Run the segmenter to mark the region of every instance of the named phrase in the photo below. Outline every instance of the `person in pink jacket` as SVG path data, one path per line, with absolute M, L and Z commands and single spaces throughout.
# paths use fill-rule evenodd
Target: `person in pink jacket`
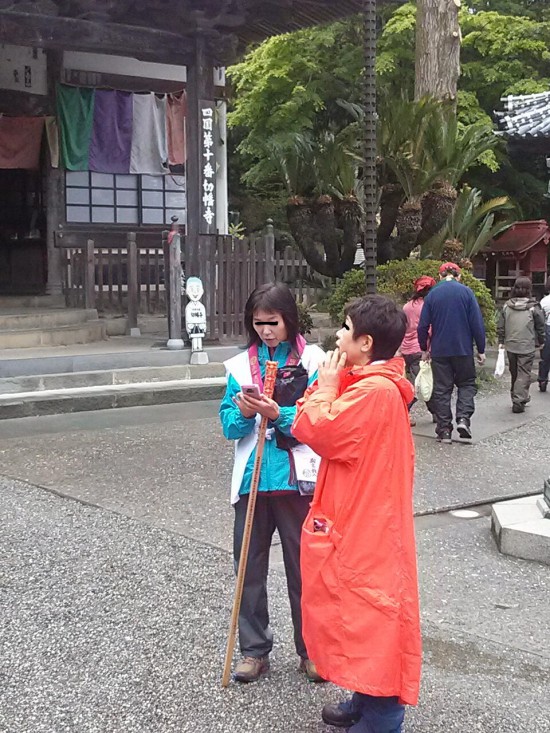
M 411 299 L 403 306 L 403 310 L 407 318 L 407 326 L 405 336 L 400 348 L 400 352 L 405 361 L 407 374 L 413 386 L 416 378 L 419 372 L 422 355 L 417 334 L 417 329 L 424 303 L 424 299 L 428 293 L 436 284 L 435 278 L 427 276 L 422 276 L 414 281 L 414 293 Z M 417 423 L 412 416 L 409 417 L 410 425 L 413 426 Z M 409 406 L 409 410 L 416 401 L 415 397 Z

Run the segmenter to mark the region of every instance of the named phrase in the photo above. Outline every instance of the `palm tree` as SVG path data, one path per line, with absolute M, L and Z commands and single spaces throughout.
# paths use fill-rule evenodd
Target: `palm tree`
M 484 248 L 491 240 L 510 227 L 516 219 L 514 203 L 507 197 L 498 197 L 483 203 L 481 191 L 464 185 L 459 193 L 454 206 L 441 230 L 423 245 L 421 249 L 422 258 L 447 260 L 468 265 L 470 260 Z

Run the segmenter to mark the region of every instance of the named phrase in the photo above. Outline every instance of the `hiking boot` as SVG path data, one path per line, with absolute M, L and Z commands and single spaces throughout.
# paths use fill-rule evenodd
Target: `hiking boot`
M 515 413 L 521 413 L 525 412 L 525 406 L 522 404 L 513 403 L 512 408 L 512 412 Z
M 315 683 L 320 683 L 327 681 L 319 675 L 316 668 L 315 664 L 309 659 L 304 659 L 302 658 L 300 662 L 299 669 L 300 672 L 303 672 L 308 680 Z
M 360 714 L 353 710 L 352 701 L 341 702 L 343 703 L 325 705 L 322 710 L 322 719 L 325 724 L 335 727 L 347 728 L 352 726 L 360 720 Z
M 458 421 L 457 426 L 457 430 L 459 434 L 460 438 L 464 439 L 471 440 L 472 436 L 471 429 L 469 425 L 467 424 L 466 420 L 463 419 Z
M 234 679 L 239 682 L 248 683 L 257 681 L 261 676 L 269 671 L 269 660 L 268 656 L 256 658 L 256 657 L 245 656 L 236 666 L 234 672 Z
M 437 442 L 440 442 L 446 444 L 452 444 L 452 431 L 448 430 L 444 431 L 443 431 L 438 435 L 437 436 Z
M 539 379 L 539 388 L 540 392 L 547 392 L 547 388 L 548 382 L 547 380 L 544 381 L 540 381 Z

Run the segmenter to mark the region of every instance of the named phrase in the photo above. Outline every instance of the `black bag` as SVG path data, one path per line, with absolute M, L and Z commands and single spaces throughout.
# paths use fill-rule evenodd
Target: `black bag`
M 308 373 L 302 365 L 296 365 L 286 366 L 278 368 L 275 384 L 273 398 L 279 406 L 284 407 L 294 406 L 303 395 L 307 389 L 309 377 Z M 294 437 L 286 435 L 276 429 L 275 431 L 277 447 L 287 451 L 300 443 Z

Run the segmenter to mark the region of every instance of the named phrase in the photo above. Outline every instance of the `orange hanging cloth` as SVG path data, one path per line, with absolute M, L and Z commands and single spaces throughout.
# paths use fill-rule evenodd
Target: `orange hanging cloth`
M 0 116 L 0 169 L 39 169 L 41 143 L 44 126 L 44 117 L 12 117 Z
M 407 407 L 413 396 L 412 386 L 404 377 L 404 363 L 400 357 L 342 373 L 340 389 L 312 386 L 299 404 L 292 432 L 298 440 L 310 446 L 322 459 L 313 501 L 303 529 L 301 550 L 303 634 L 309 656 L 314 661 L 321 676 L 344 688 L 369 695 L 383 697 L 398 696 L 402 704 L 417 704 L 421 666 L 421 645 L 416 557 L 412 499 L 414 466 L 414 452 Z

